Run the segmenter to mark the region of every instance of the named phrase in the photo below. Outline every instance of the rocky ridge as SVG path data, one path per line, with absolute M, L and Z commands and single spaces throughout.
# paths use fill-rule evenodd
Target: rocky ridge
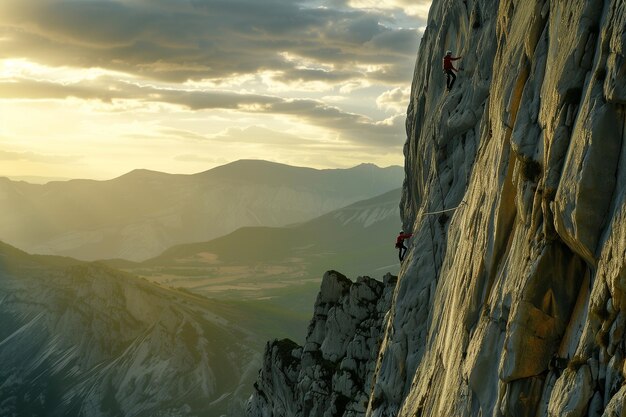
M 336 271 L 329 271 L 324 276 L 304 346 L 300 346 L 288 339 L 275 340 L 267 344 L 263 364 L 252 396 L 248 403 L 247 410 L 248 415 L 257 416 L 292 417 L 311 416 L 328 417 L 337 415 L 352 416 L 364 415 L 368 402 L 369 388 L 367 381 L 371 381 L 381 336 L 382 321 L 389 308 L 396 277 L 387 274 L 383 283 L 367 277 L 360 277 L 354 283 Z
M 415 234 L 399 276 L 377 358 L 367 410 L 361 416 L 528 416 L 609 417 L 626 415 L 625 355 L 626 303 L 626 100 L 626 4 L 623 0 L 541 1 L 434 0 L 418 55 L 407 116 L 407 141 L 404 148 L 406 177 L 401 205 L 404 227 Z M 448 48 L 463 57 L 457 84 L 447 93 L 440 61 Z

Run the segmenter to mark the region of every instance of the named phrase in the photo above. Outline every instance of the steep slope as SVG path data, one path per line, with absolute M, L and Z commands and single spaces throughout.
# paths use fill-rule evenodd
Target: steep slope
M 409 139 L 405 148 L 407 181 L 402 204 L 404 221 L 416 234 L 409 258 L 402 270 L 380 355 L 368 416 L 432 416 L 575 416 L 624 415 L 623 363 L 624 351 L 624 235 L 626 192 L 626 155 L 623 150 L 626 95 L 623 87 L 626 8 L 624 1 L 500 1 L 434 2 L 418 58 L 407 122 Z M 451 93 L 443 93 L 443 76 L 436 69 L 446 48 L 462 54 L 464 70 Z M 423 214 L 461 205 L 445 219 Z
M 406 177 L 401 206 L 404 225 L 415 234 L 409 252 L 400 272 L 373 377 L 369 403 L 365 413 L 314 412 L 307 416 L 526 416 L 609 417 L 626 415 L 625 361 L 626 291 L 626 128 L 626 4 L 623 0 L 539 1 L 434 0 L 418 55 L 407 118 Z M 462 70 L 453 91 L 445 92 L 445 79 L 440 69 L 442 56 L 448 48 L 463 57 Z M 266 407 L 250 415 L 271 416 Z
M 372 165 L 362 165 L 349 169 L 321 170 L 288 166 L 264 161 L 239 161 L 195 175 L 174 175 L 145 170 L 137 170 L 110 181 L 75 180 L 37 185 L 0 178 L 0 234 L 4 241 L 35 253 L 65 255 L 87 260 L 114 258 L 141 260 L 151 257 L 176 244 L 212 239 L 245 226 L 281 226 L 310 219 L 357 201 L 369 198 L 397 187 L 402 175 L 401 167 L 378 168 Z
M 66 258 L 32 256 L 0 243 L 0 400 L 0 416 L 174 416 L 219 415 L 240 416 L 258 366 L 263 342 L 269 332 L 263 330 L 263 322 L 279 318 L 255 310 L 209 300 L 188 293 L 167 289 L 99 264 L 85 263 Z

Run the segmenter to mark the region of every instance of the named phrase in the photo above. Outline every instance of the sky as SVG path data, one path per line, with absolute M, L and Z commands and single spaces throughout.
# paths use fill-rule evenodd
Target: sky
M 403 164 L 404 123 L 417 48 L 425 27 L 430 0 L 0 0 L 0 176 L 24 177 L 109 179 L 138 168 L 174 173 L 196 173 L 239 159 L 260 159 L 313 168 L 345 168 L 367 162 L 383 166 Z

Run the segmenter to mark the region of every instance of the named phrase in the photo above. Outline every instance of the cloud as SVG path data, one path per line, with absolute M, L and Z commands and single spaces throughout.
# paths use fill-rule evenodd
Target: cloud
M 225 164 L 231 161 L 225 158 L 219 158 L 194 154 L 181 154 L 174 156 L 174 160 L 178 161 L 200 163 L 204 164 L 208 163 L 215 164 Z
M 407 15 L 424 19 L 427 19 L 428 14 L 432 0 L 336 0 L 346 3 L 355 8 L 368 9 L 393 10 L 402 10 L 403 13 Z
M 256 114 L 273 114 L 286 115 L 306 123 L 336 132 L 340 140 L 377 146 L 388 145 L 398 145 L 405 140 L 400 137 L 402 123 L 394 118 L 382 121 L 375 121 L 365 116 L 349 112 L 315 99 L 295 99 L 266 95 L 237 93 L 225 91 L 193 91 L 158 88 L 150 86 L 143 86 L 102 77 L 97 79 L 66 85 L 51 82 L 23 79 L 0 83 L 0 99 L 22 98 L 37 99 L 64 99 L 70 97 L 89 100 L 94 99 L 110 102 L 117 100 L 134 100 L 172 104 L 195 110 L 229 109 Z
M 16 152 L 0 150 L 0 161 L 25 161 L 49 164 L 63 164 L 75 162 L 82 158 L 76 156 L 43 154 L 31 152 Z
M 255 74 L 262 71 L 273 71 L 284 80 L 301 80 L 337 83 L 356 78 L 368 78 L 370 74 L 354 69 L 359 65 L 383 65 L 404 68 L 404 62 L 413 60 L 419 37 L 418 30 L 396 28 L 383 11 L 348 8 L 319 8 L 309 1 L 275 0 L 97 0 L 84 1 L 64 0 L 1 0 L 0 5 L 0 36 L 3 40 L 0 57 L 20 57 L 52 66 L 99 67 L 168 82 L 205 79 L 220 80 L 243 74 Z M 291 61 L 285 58 L 285 52 L 297 57 L 333 67 L 332 72 L 311 68 L 303 68 L 297 60 Z M 397 71 L 390 70 L 378 77 L 393 73 L 386 81 L 397 83 Z M 412 76 L 409 72 L 404 74 L 404 83 Z
M 76 83 L 61 84 L 49 81 L 41 81 L 29 79 L 16 79 L 9 81 L 0 81 L 0 98 L 9 99 L 63 99 L 72 97 L 87 100 L 93 99 L 108 102 L 115 100 L 138 100 L 146 102 L 159 102 L 180 105 L 193 110 L 263 108 L 283 99 L 265 95 L 236 93 L 229 91 L 217 91 L 183 90 L 160 88 L 139 85 L 106 77 L 101 77 L 93 80 L 86 80 Z
M 159 131 L 163 135 L 170 138 L 183 139 L 190 141 L 197 142 L 203 142 L 207 141 L 208 137 L 204 135 L 188 130 L 172 128 L 164 128 Z
M 230 128 L 218 135 L 211 137 L 211 140 L 223 141 L 233 143 L 249 143 L 296 147 L 311 141 L 298 136 L 282 132 L 278 132 L 274 130 L 259 126 L 250 126 L 245 128 Z
M 427 19 L 431 4 L 432 0 L 392 0 L 385 0 L 397 7 L 401 8 L 409 15 L 421 18 L 425 20 Z
M 232 127 L 228 128 L 216 135 L 206 135 L 183 129 L 169 128 L 160 129 L 160 133 L 167 137 L 181 139 L 199 143 L 220 142 L 252 144 L 259 144 L 285 146 L 298 146 L 308 142 L 314 143 L 314 142 L 298 136 L 283 132 L 279 132 L 265 127 L 252 125 L 244 128 L 238 127 Z
M 398 113 L 405 112 L 410 98 L 410 88 L 408 87 L 406 88 L 397 88 L 387 91 L 382 94 L 376 99 L 376 103 L 378 108 L 386 111 L 390 111 Z

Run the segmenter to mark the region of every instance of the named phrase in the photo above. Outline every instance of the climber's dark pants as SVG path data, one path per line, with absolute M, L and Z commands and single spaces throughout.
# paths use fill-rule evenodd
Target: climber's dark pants
M 399 258 L 400 262 L 402 262 L 408 248 L 402 244 L 402 246 L 398 247 L 399 251 Z
M 447 88 L 449 91 L 452 87 L 456 79 L 456 75 L 454 74 L 453 70 L 449 69 L 450 70 L 444 70 L 445 74 L 446 72 L 447 80 L 446 78 L 447 84 Z

